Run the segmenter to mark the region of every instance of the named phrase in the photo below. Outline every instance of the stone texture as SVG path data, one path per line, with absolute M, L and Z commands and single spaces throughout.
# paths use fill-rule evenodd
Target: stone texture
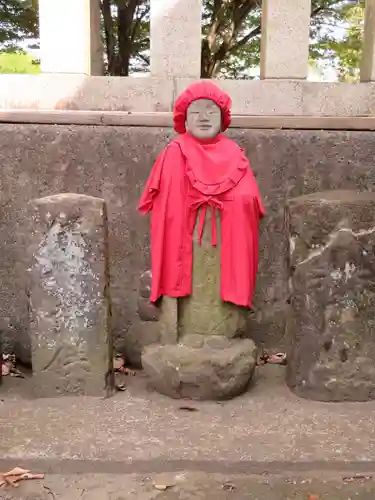
M 117 339 L 116 345 L 117 349 L 115 350 L 122 354 L 127 361 L 135 368 L 140 369 L 142 368 L 142 362 L 141 357 L 145 347 L 151 345 L 160 345 L 161 341 L 161 334 L 159 322 L 152 322 L 138 321 L 134 318 L 126 331 L 120 333 L 121 337 Z
M 139 293 L 137 302 L 138 308 L 138 312 L 139 316 L 142 321 L 158 321 L 160 316 L 160 308 L 150 302 L 152 273 L 149 269 L 141 275 L 139 289 Z
M 163 77 L 89 77 L 83 75 L 61 74 L 43 74 L 39 75 L 0 75 L 0 110 L 19 109 L 41 109 L 48 110 L 55 109 L 125 111 L 138 112 L 171 112 L 175 98 L 191 83 L 196 81 L 197 77 L 167 80 Z M 329 116 L 370 116 L 375 114 L 375 83 L 352 84 L 335 82 L 313 82 L 298 80 L 218 80 L 217 84 L 231 95 L 233 102 L 232 114 L 266 115 Z
M 159 326 L 161 335 L 160 340 L 163 345 L 176 344 L 178 340 L 178 320 L 179 308 L 178 299 L 165 296 L 161 298 L 160 308 L 161 312 L 159 318 Z
M 45 73 L 64 73 L 94 75 L 102 75 L 104 70 L 103 61 L 103 49 L 101 41 L 100 26 L 101 15 L 99 2 L 95 0 L 39 0 L 39 19 L 41 62 L 41 71 Z M 69 38 L 65 35 L 69 31 Z
M 211 337 L 207 336 L 203 345 L 195 344 L 196 338 L 192 344 L 188 339 L 187 343 L 182 342 L 176 345 L 152 346 L 146 348 L 142 356 L 142 365 L 150 380 L 152 387 L 162 394 L 175 398 L 184 398 L 200 400 L 216 400 L 229 399 L 239 395 L 245 391 L 254 373 L 256 361 L 256 346 L 250 339 L 239 339 L 228 341 L 227 345 L 208 343 Z
M 278 78 L 303 79 L 307 77 L 308 65 L 309 37 L 311 5 L 310 0 L 298 0 L 296 6 L 296 0 L 263 0 L 262 5 L 262 26 L 261 49 L 261 66 L 260 70 L 262 79 Z M 290 47 L 293 47 L 293 56 L 291 57 Z
M 331 191 L 300 197 L 289 201 L 287 213 L 290 241 L 291 303 L 293 312 L 289 326 L 290 344 L 287 380 L 289 387 L 300 396 L 325 401 L 364 401 L 375 398 L 375 340 L 374 327 L 375 305 L 375 228 L 374 224 L 375 194 L 352 191 Z
M 364 82 L 375 81 L 375 4 L 371 1 L 367 1 L 365 4 L 364 29 L 364 34 L 362 50 L 362 57 L 360 77 L 361 81 Z
M 177 299 L 165 296 L 160 299 L 157 304 L 150 303 L 152 274 L 151 270 L 148 270 L 141 275 L 138 302 L 138 313 L 141 320 L 146 322 L 155 321 L 159 322 L 157 328 L 158 328 L 160 335 L 159 339 L 162 344 L 173 344 L 177 343 L 178 335 L 178 304 Z
M 106 374 L 111 369 L 113 360 L 110 318 L 108 235 L 106 208 L 104 200 L 82 195 L 64 193 L 30 201 L 30 212 L 29 239 L 27 248 L 29 279 L 29 305 L 34 395 L 43 397 L 69 394 L 102 395 L 107 379 Z
M 4 321 L 4 342 L 8 352 L 16 351 L 23 360 L 30 362 L 30 352 L 25 287 L 25 269 L 23 263 L 22 225 L 23 211 L 29 200 L 61 192 L 75 192 L 105 199 L 108 207 L 111 272 L 112 321 L 117 350 L 126 354 L 129 360 L 139 366 L 142 347 L 160 339 L 158 322 L 141 322 L 137 310 L 137 305 L 140 275 L 149 267 L 149 225 L 147 219 L 137 213 L 136 207 L 146 179 L 157 156 L 174 135 L 169 129 L 145 128 L 36 125 L 11 125 L 1 124 L 0 129 L 0 183 L 1 187 L 0 210 L 1 241 L 0 246 L 0 316 Z M 260 262 L 255 300 L 255 313 L 248 316 L 248 335 L 272 348 L 283 350 L 285 323 L 285 315 L 288 310 L 288 276 L 285 261 L 288 245 L 284 224 L 284 207 L 286 199 L 324 190 L 345 189 L 363 191 L 372 189 L 375 172 L 374 158 L 375 148 L 373 132 L 302 131 L 278 130 L 234 130 L 229 134 L 244 149 L 251 162 L 265 205 L 267 216 L 261 223 L 260 246 Z
M 217 244 L 216 248 L 212 246 L 212 211 L 207 209 L 201 244 L 198 241 L 198 225 L 200 214 L 198 215 L 193 235 L 193 258 L 192 295 L 179 299 L 179 315 L 178 320 L 180 337 L 190 334 L 215 335 L 223 335 L 231 338 L 244 332 L 247 309 L 238 307 L 232 304 L 223 302 L 220 295 L 221 257 L 221 221 L 220 214 L 216 210 Z
M 150 48 L 150 63 L 152 76 L 167 78 L 184 77 L 200 78 L 201 66 L 201 36 L 202 0 L 151 0 Z
M 92 110 L 154 112 L 164 112 L 171 111 L 173 96 L 173 83 L 162 78 L 100 77 L 66 74 L 43 74 L 39 75 L 1 75 L 0 84 L 0 109 L 27 109 Z

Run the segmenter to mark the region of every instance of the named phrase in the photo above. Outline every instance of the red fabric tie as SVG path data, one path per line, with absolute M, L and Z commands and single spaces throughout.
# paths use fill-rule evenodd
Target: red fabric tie
M 197 212 L 201 207 L 198 225 L 198 241 L 199 245 L 201 245 L 207 208 L 207 207 L 211 207 L 211 228 L 212 246 L 217 246 L 217 229 L 215 209 L 222 210 L 223 204 L 220 200 L 214 197 L 210 196 L 206 196 L 202 195 L 202 196 L 194 200 L 190 205 L 191 209 Z

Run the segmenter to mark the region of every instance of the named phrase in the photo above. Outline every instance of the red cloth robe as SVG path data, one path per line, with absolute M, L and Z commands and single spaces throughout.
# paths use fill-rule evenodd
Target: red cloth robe
M 152 273 L 151 302 L 157 301 L 161 296 L 178 297 L 189 296 L 192 292 L 192 273 L 193 233 L 199 209 L 198 235 L 201 239 L 206 209 L 212 210 L 212 244 L 216 246 L 216 210 L 220 211 L 221 225 L 221 277 L 220 281 L 221 299 L 239 306 L 251 307 L 258 266 L 258 231 L 259 221 L 265 214 L 256 182 L 244 152 L 234 141 L 220 134 L 214 140 L 202 142 L 185 133 L 170 143 L 160 155 L 153 167 L 140 200 L 138 208 L 140 212 L 145 214 L 151 211 L 151 267 Z

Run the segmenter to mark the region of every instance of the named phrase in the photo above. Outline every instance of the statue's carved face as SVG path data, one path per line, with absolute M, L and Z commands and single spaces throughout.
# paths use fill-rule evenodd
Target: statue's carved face
M 222 118 L 220 108 L 212 101 L 208 99 L 200 99 L 193 102 L 188 108 L 186 122 L 186 130 L 193 136 L 199 139 L 210 139 L 215 137 L 220 133 Z

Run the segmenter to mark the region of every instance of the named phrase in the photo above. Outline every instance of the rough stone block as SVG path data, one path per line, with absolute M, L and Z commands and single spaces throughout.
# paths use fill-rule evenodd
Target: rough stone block
M 30 201 L 30 221 L 29 244 L 27 250 L 29 266 L 29 296 L 30 330 L 32 345 L 33 384 L 36 396 L 47 397 L 65 394 L 102 395 L 103 390 L 112 379 L 106 375 L 112 372 L 112 344 L 109 320 L 110 310 L 106 206 L 104 200 L 88 196 L 72 194 L 60 194 Z
M 290 238 L 291 300 L 292 313 L 288 330 L 291 348 L 288 359 L 287 384 L 297 395 L 312 399 L 326 401 L 365 401 L 375 398 L 375 226 L 374 222 L 375 204 L 375 193 L 360 193 L 356 191 L 332 191 L 300 197 L 290 200 L 286 212 L 286 219 Z
M 239 395 L 245 391 L 255 371 L 257 349 L 253 341 L 246 339 L 238 339 L 230 340 L 225 337 L 211 336 L 201 337 L 202 341 L 196 335 L 190 340 L 190 336 L 185 337 L 184 342 L 175 345 L 155 346 L 146 347 L 142 357 L 142 365 L 150 380 L 150 384 L 160 393 L 176 399 L 185 398 L 196 400 L 220 400 L 229 399 Z

